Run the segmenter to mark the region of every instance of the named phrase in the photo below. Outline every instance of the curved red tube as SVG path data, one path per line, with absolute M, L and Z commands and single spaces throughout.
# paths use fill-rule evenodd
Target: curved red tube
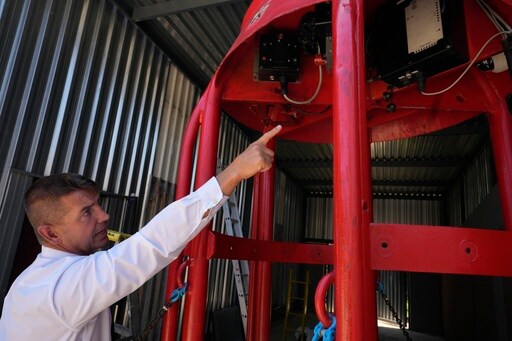
M 178 287 L 182 288 L 183 286 L 184 288 L 185 284 L 183 281 L 185 268 L 186 269 L 192 262 L 192 258 L 189 258 L 180 265 L 177 273 L 177 277 Z
M 315 310 L 319 320 L 325 328 L 329 328 L 332 324 L 332 320 L 325 308 L 325 303 L 326 295 L 330 285 L 334 283 L 335 276 L 334 275 L 334 270 L 322 277 L 318 284 L 317 288 L 315 292 Z

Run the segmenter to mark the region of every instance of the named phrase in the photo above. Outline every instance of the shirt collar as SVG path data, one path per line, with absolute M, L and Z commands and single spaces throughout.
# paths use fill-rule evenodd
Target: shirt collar
M 67 256 L 79 256 L 77 255 L 72 253 L 59 250 L 49 247 L 42 245 L 41 255 L 48 258 L 61 258 Z

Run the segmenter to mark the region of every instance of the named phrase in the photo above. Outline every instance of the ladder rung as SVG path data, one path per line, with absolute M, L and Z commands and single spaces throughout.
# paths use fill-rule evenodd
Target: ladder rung
M 303 281 L 302 281 L 292 280 L 292 283 L 299 284 L 305 284 L 303 285 L 308 284 L 307 282 Z
M 299 316 L 305 316 L 305 314 L 301 313 L 289 312 L 290 315 Z

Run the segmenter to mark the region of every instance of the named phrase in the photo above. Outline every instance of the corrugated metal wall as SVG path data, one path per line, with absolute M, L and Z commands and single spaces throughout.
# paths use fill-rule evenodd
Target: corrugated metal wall
M 447 206 L 448 220 L 446 223 L 452 226 L 463 226 L 464 223 L 473 212 L 482 202 L 496 184 L 496 178 L 494 162 L 490 143 L 486 143 L 482 148 L 476 157 L 463 172 L 463 173 L 451 187 L 448 193 L 446 202 Z
M 293 181 L 277 168 L 275 178 L 274 238 L 274 241 L 291 242 L 303 242 L 304 238 L 306 203 L 306 197 L 304 191 Z M 305 273 L 301 272 L 300 264 L 284 263 L 273 263 L 272 268 L 272 307 L 275 309 L 286 304 L 289 275 L 289 269 L 293 268 L 293 279 L 298 280 L 305 280 Z M 293 288 L 293 295 L 297 297 L 300 296 L 298 290 L 304 289 L 298 285 Z M 310 298 L 313 296 L 310 289 Z
M 299 242 L 303 239 L 305 195 L 302 189 L 277 169 L 276 174 L 275 229 L 274 240 Z M 207 321 L 210 317 L 210 312 L 232 306 L 239 305 L 234 280 L 232 264 L 230 260 L 214 259 L 210 261 L 209 276 L 209 290 L 207 308 Z M 225 166 L 251 143 L 245 134 L 228 118 L 223 116 L 221 123 L 221 130 L 219 140 L 219 151 L 218 155 L 219 165 Z M 288 282 L 288 270 L 291 266 L 297 274 L 298 264 L 273 264 L 272 289 L 272 307 L 282 306 L 286 300 L 286 293 Z M 238 200 L 243 232 L 245 237 L 250 236 L 250 231 L 252 196 L 252 179 L 240 184 L 235 193 Z M 214 223 L 214 230 L 224 234 L 225 230 L 223 215 L 219 213 L 216 217 Z
M 232 262 L 229 260 L 217 259 L 210 260 L 207 311 L 210 312 L 232 306 L 238 305 L 238 301 L 233 273 Z M 217 155 L 219 171 L 226 166 L 241 152 L 250 144 L 248 137 L 227 117 L 224 114 L 221 120 L 221 129 L 219 137 L 219 146 Z M 249 220 L 250 210 L 247 210 L 247 205 L 250 209 L 252 191 L 248 190 L 248 184 L 245 180 L 235 191 L 234 195 L 237 197 L 238 208 L 242 224 L 241 224 L 244 236 L 248 237 L 250 231 Z M 222 211 L 221 209 L 214 221 L 214 231 L 225 233 L 225 226 Z M 206 318 L 210 318 L 209 312 Z
M 443 213 L 443 202 L 440 200 L 412 200 L 390 199 L 373 199 L 373 221 L 379 223 L 417 224 L 428 225 L 442 225 Z M 323 241 L 333 240 L 333 202 L 332 198 L 317 197 L 309 197 L 307 200 L 306 234 L 307 238 Z M 389 271 L 382 271 L 380 277 L 392 305 L 397 311 L 401 320 L 406 321 L 407 279 L 404 273 Z M 395 321 L 393 315 L 379 294 L 377 300 L 377 310 L 379 318 Z M 328 297 L 327 307 L 331 309 L 334 307 L 333 296 Z
M 22 205 L 23 194 L 35 178 L 53 173 L 66 172 L 81 173 L 97 181 L 104 192 L 103 203 L 111 216 L 111 226 L 130 232 L 137 229 L 140 221 L 151 217 L 150 209 L 144 218 L 141 214 L 143 205 L 149 207 L 151 184 L 163 182 L 173 187 L 179 147 L 185 122 L 198 96 L 198 91 L 157 47 L 132 23 L 106 0 L 62 1 L 23 1 L 7 0 L 0 2 L 0 153 L 0 283 L 2 303 L 4 297 L 24 217 Z M 167 191 L 161 203 L 168 202 L 174 194 Z

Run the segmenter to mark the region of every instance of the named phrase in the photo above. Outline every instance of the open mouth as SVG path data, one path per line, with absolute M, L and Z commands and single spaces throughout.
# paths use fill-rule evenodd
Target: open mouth
M 100 231 L 95 234 L 95 236 L 107 236 L 107 229 L 104 229 Z

